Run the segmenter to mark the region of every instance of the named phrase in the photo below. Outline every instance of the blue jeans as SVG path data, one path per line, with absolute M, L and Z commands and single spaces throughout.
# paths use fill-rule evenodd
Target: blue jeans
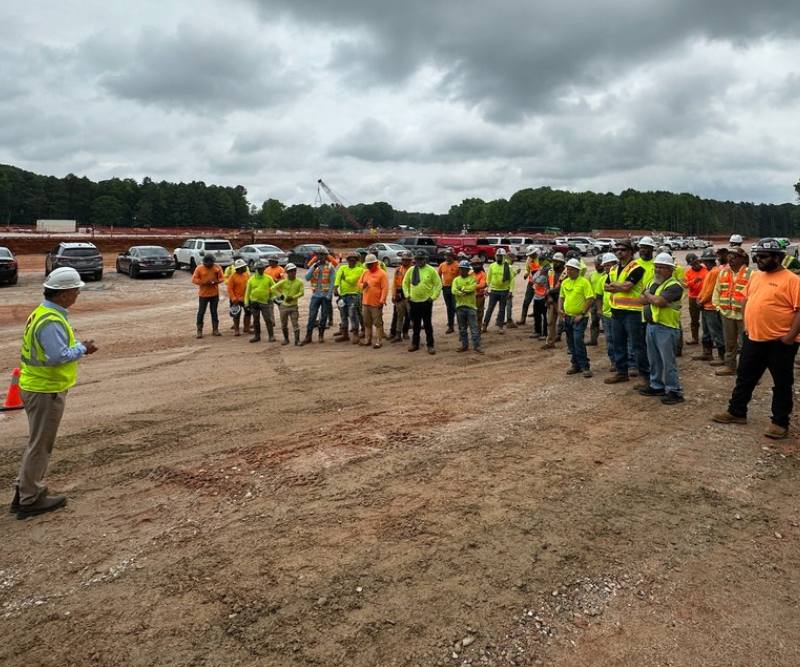
M 324 328 L 326 326 L 328 315 L 328 309 L 330 302 L 326 296 L 316 294 L 311 296 L 309 308 L 307 327 L 307 333 L 310 334 L 316 326 Z M 319 316 L 319 322 L 316 321 Z
M 612 318 L 609 316 L 603 316 L 604 332 L 606 343 L 608 357 L 612 365 L 615 365 L 614 348 L 613 331 Z
M 472 339 L 473 350 L 480 347 L 481 334 L 477 319 L 477 313 L 476 309 L 464 306 L 457 308 L 455 314 L 457 319 L 461 346 L 464 348 L 468 348 L 468 328 Z
M 588 370 L 590 366 L 589 360 L 584 340 L 584 336 L 588 321 L 586 315 L 576 322 L 574 316 L 567 315 L 564 319 L 565 332 L 568 350 L 571 358 L 572 366 L 581 370 Z
M 360 325 L 359 313 L 360 309 L 360 295 L 356 294 L 350 294 L 341 296 L 343 304 L 340 309 L 342 325 L 343 330 L 347 330 L 347 323 L 350 322 L 350 330 L 354 332 L 358 332 Z
M 495 307 L 499 305 L 496 321 L 496 326 L 503 328 L 505 324 L 505 319 L 507 303 L 509 292 L 507 291 L 490 291 L 484 319 L 484 325 L 488 325 L 491 319 Z
M 649 365 L 640 311 L 630 311 L 618 310 L 612 312 L 612 335 L 614 351 L 614 362 L 618 373 L 628 376 L 629 366 L 628 345 L 631 344 L 638 372 L 644 382 L 649 378 Z
M 648 324 L 646 331 L 646 340 L 648 357 L 650 362 L 650 388 L 658 390 L 664 390 L 668 393 L 672 393 L 682 396 L 683 392 L 679 379 L 676 357 L 676 347 L 681 334 L 680 329 L 671 328 L 658 324 Z
M 723 359 L 725 350 L 724 335 L 722 321 L 719 311 L 702 310 L 702 320 L 704 328 L 708 331 L 710 341 L 709 346 L 715 348 Z

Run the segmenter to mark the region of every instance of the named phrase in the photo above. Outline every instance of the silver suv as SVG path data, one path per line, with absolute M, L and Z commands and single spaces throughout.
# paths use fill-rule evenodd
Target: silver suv
M 47 254 L 45 265 L 45 276 L 49 275 L 54 269 L 65 267 L 74 268 L 81 276 L 95 280 L 101 280 L 103 275 L 103 258 L 100 252 L 94 244 L 85 242 L 62 242 Z

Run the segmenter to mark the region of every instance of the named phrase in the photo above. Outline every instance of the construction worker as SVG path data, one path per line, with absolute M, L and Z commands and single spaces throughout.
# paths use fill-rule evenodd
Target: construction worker
M 366 346 L 372 345 L 376 350 L 382 348 L 383 328 L 382 312 L 389 294 L 388 276 L 384 270 L 380 268 L 380 262 L 374 254 L 368 254 L 364 262 L 366 269 L 362 274 L 359 280 L 359 285 L 362 295 L 362 310 L 366 339 L 362 344 Z M 375 341 L 373 345 L 373 325 L 375 329 Z
M 268 334 L 268 342 L 274 342 L 274 327 L 275 323 L 272 303 L 273 299 L 273 290 L 275 283 L 273 279 L 266 271 L 266 263 L 262 260 L 258 260 L 255 265 L 256 272 L 250 276 L 246 287 L 244 299 L 244 307 L 249 310 L 252 316 L 253 335 L 248 342 L 255 343 L 261 341 L 261 319 L 263 315 Z
M 604 287 L 607 276 L 604 271 L 602 261 L 602 255 L 598 254 L 594 258 L 595 269 L 588 277 L 594 292 L 595 298 L 591 306 L 590 314 L 591 318 L 590 323 L 590 340 L 586 345 L 593 346 L 597 346 L 601 327 Z
M 337 269 L 334 284 L 334 295 L 340 299 L 340 331 L 334 335 L 334 341 L 341 342 L 351 340 L 351 333 L 353 343 L 358 345 L 361 320 L 361 290 L 359 286 L 359 280 L 365 269 L 358 265 L 359 255 L 354 251 L 350 251 L 347 256 L 345 265 L 340 265 Z M 348 322 L 350 331 L 348 334 Z
M 727 412 L 714 415 L 712 419 L 720 423 L 746 424 L 747 420 L 747 409 L 753 393 L 765 370 L 769 370 L 773 380 L 771 423 L 765 433 L 768 438 L 779 439 L 786 438 L 793 404 L 794 361 L 797 353 L 800 330 L 800 278 L 781 265 L 786 251 L 775 238 L 764 238 L 757 243 L 754 251 L 758 270 L 752 274 L 745 291 L 743 306 L 744 322 L 744 337 L 738 365 L 736 383 L 730 399 Z
M 642 320 L 642 306 L 640 298 L 645 286 L 643 282 L 648 269 L 641 265 L 639 259 L 634 259 L 632 244 L 625 239 L 615 243 L 615 252 L 620 264 L 611 270 L 610 279 L 604 286 L 604 290 L 611 293 L 611 319 L 616 373 L 603 381 L 607 384 L 612 384 L 629 381 L 631 361 L 635 362 L 637 373 L 646 384 L 649 380 L 649 366 L 645 344 Z M 629 354 L 629 342 L 631 347 L 632 361 Z
M 507 251 L 502 247 L 497 249 L 495 256 L 495 262 L 491 263 L 487 271 L 487 283 L 489 290 L 489 298 L 484 317 L 482 331 L 486 332 L 495 307 L 499 307 L 496 322 L 498 333 L 504 333 L 507 301 L 512 282 L 512 268 L 506 260 Z
M 306 279 L 310 284 L 311 292 L 306 333 L 302 346 L 311 343 L 314 328 L 318 328 L 318 342 L 323 343 L 325 330 L 329 312 L 332 308 L 332 301 L 337 268 L 327 260 L 328 255 L 320 253 L 321 257 L 306 271 Z
M 455 256 L 452 250 L 445 251 L 445 261 L 440 264 L 437 270 L 442 283 L 442 297 L 445 303 L 447 319 L 447 325 L 446 334 L 453 333 L 454 329 L 455 315 L 455 302 L 453 297 L 451 288 L 452 282 L 459 274 L 459 265 L 455 260 Z
M 22 339 L 19 386 L 24 407 L 29 424 L 29 440 L 23 455 L 10 509 L 22 519 L 54 510 L 67 504 L 64 495 L 49 495 L 43 482 L 64 410 L 68 390 L 77 382 L 78 362 L 84 355 L 90 355 L 97 351 L 93 340 L 78 342 L 68 319 L 68 309 L 75 303 L 84 284 L 75 268 L 62 267 L 53 270 L 44 281 L 44 299 L 28 318 Z
M 327 247 L 323 245 L 318 248 L 316 252 L 312 254 L 306 264 L 306 268 L 312 268 L 319 260 L 319 256 L 325 256 L 327 263 L 328 263 L 335 267 L 338 266 L 338 261 L 336 257 L 330 253 Z
M 530 337 L 538 340 L 542 338 L 546 338 L 548 329 L 547 310 L 548 274 L 551 266 L 549 256 L 544 252 L 540 259 L 539 268 L 532 277 L 533 299 L 533 329 Z
M 721 316 L 722 327 L 725 346 L 724 366 L 715 371 L 718 376 L 736 376 L 737 359 L 743 334 L 743 322 L 742 305 L 744 301 L 744 293 L 754 269 L 749 266 L 749 259 L 745 250 L 740 247 L 735 247 L 728 253 L 728 265 L 720 270 L 712 295 L 712 302 Z
M 242 258 L 238 253 L 234 253 L 233 258 L 233 263 L 229 265 L 224 269 L 223 273 L 226 289 L 230 278 L 236 271 L 236 263 Z M 250 317 L 249 313 L 245 311 L 245 333 L 249 333 Z M 234 318 L 233 312 L 237 312 L 235 306 L 229 303 L 232 321 Z M 250 272 L 245 262 L 245 274 L 249 280 Z M 233 332 L 237 329 L 235 322 L 233 320 L 230 328 Z M 241 309 L 239 309 L 240 317 L 241 318 Z M 229 299 L 230 301 L 230 292 L 228 292 Z
M 192 277 L 192 282 L 198 286 L 198 309 L 196 319 L 196 338 L 201 339 L 203 335 L 203 331 L 205 312 L 209 308 L 212 325 L 212 336 L 220 336 L 218 315 L 219 293 L 219 285 L 224 282 L 224 276 L 221 267 L 215 263 L 215 256 L 211 253 L 207 253 L 203 258 L 202 264 L 196 267 Z
M 701 254 L 701 259 L 709 270 L 704 280 L 697 302 L 702 308 L 701 316 L 703 328 L 703 350 L 701 354 L 691 357 L 695 360 L 708 361 L 715 365 L 724 365 L 725 347 L 721 316 L 712 301 L 713 292 L 722 266 L 717 264 L 717 260 L 725 256 L 725 264 L 727 260 L 727 248 L 724 255 L 709 248 Z M 715 347 L 719 357 L 719 363 L 714 363 L 713 354 Z
M 291 319 L 294 336 L 294 346 L 300 346 L 299 310 L 298 305 L 299 300 L 304 294 L 304 283 L 297 276 L 297 267 L 292 262 L 285 266 L 286 277 L 274 285 L 273 292 L 278 294 L 280 319 L 283 336 L 282 345 L 289 345 L 288 323 Z
M 534 289 L 534 279 L 541 266 L 538 259 L 538 249 L 532 245 L 528 245 L 526 251 L 526 261 L 523 276 L 526 282 L 526 288 L 522 307 L 521 316 L 517 324 L 521 326 L 525 325 L 527 319 L 528 311 L 534 299 L 535 292 Z
M 477 282 L 474 276 L 471 272 L 472 268 L 469 261 L 464 260 L 459 263 L 460 274 L 453 280 L 452 289 L 456 304 L 456 314 L 459 330 L 460 346 L 456 351 L 465 353 L 468 349 L 468 332 L 471 336 L 473 349 L 477 353 L 482 354 L 480 328 L 477 318 L 477 304 L 476 300 Z
M 229 301 L 229 311 L 233 320 L 233 324 L 234 336 L 240 336 L 240 326 L 243 310 L 245 314 L 244 321 L 244 329 L 245 333 L 249 333 L 251 316 L 249 310 L 244 309 L 245 303 L 245 294 L 248 282 L 250 276 L 248 271 L 246 261 L 239 259 L 233 263 L 234 270 L 227 279 L 226 285 Z
M 676 353 L 680 333 L 681 309 L 684 287 L 674 276 L 675 263 L 670 254 L 665 252 L 658 255 L 654 261 L 654 277 L 642 294 L 640 300 L 643 307 L 643 317 L 646 323 L 646 340 L 649 363 L 649 383 L 638 390 L 642 396 L 661 396 L 661 402 L 667 406 L 684 402 L 683 391 L 679 380 Z
M 564 269 L 566 260 L 562 253 L 558 252 L 553 255 L 552 260 L 547 276 L 547 294 L 546 299 L 547 311 L 546 315 L 547 323 L 547 338 L 546 342 L 541 349 L 550 349 L 554 348 L 557 337 L 560 341 L 559 327 L 561 323 L 558 306 L 558 298 L 561 282 L 567 275 Z
M 403 291 L 402 285 L 405 274 L 411 265 L 413 257 L 410 251 L 406 250 L 398 253 L 401 263 L 395 270 L 392 283 L 392 292 L 393 312 L 389 335 L 391 343 L 401 342 L 408 337 L 408 332 L 410 328 L 410 323 L 409 302 Z
M 265 273 L 271 277 L 275 283 L 276 283 L 285 278 L 286 274 L 284 268 L 279 265 L 279 261 L 277 257 L 271 256 L 268 259 L 268 266 L 265 270 Z
M 511 280 L 508 293 L 508 297 L 506 301 L 506 311 L 505 324 L 507 328 L 514 329 L 518 326 L 514 320 L 513 315 L 513 301 L 516 277 L 520 274 L 520 269 L 514 266 L 513 262 L 507 253 L 505 257 L 505 262 L 509 265 L 511 273 Z
M 738 234 L 731 234 L 729 241 L 729 245 L 732 249 L 737 248 L 741 248 L 743 241 L 743 237 Z
M 603 290 L 601 297 L 602 301 L 602 314 L 607 354 L 610 362 L 610 371 L 616 371 L 614 349 L 611 301 L 612 293 L 605 290 L 605 284 L 610 281 L 611 271 L 617 269 L 619 261 L 615 254 L 610 252 L 602 255 L 602 263 L 604 280 L 601 286 Z
M 580 276 L 581 262 L 574 258 L 567 261 L 565 269 L 567 276 L 562 280 L 559 292 L 558 309 L 560 315 L 564 320 L 567 343 L 571 361 L 571 366 L 567 371 L 568 375 L 582 373 L 584 378 L 592 378 L 592 373 L 584 339 L 585 332 L 590 311 L 595 298 L 593 287 L 587 278 Z
M 689 253 L 686 257 L 687 267 L 684 278 L 688 296 L 689 304 L 691 340 L 687 341 L 686 345 L 699 345 L 700 320 L 702 308 L 697 300 L 702 289 L 702 285 L 709 270 L 703 263 L 697 255 L 693 253 Z
M 479 327 L 482 323 L 485 310 L 485 297 L 487 286 L 486 277 L 483 262 L 479 256 L 473 256 L 470 261 L 472 270 L 472 274 L 476 281 L 476 315 Z
M 438 298 L 441 292 L 441 281 L 437 271 L 427 264 L 427 256 L 424 251 L 418 250 L 415 255 L 415 264 L 406 273 L 403 280 L 403 292 L 410 301 L 410 310 L 412 326 L 412 342 L 407 351 L 412 352 L 419 350 L 420 344 L 420 333 L 421 327 L 425 327 L 427 352 L 435 355 L 434 336 L 432 322 L 432 309 L 434 301 Z
M 643 286 L 647 286 L 652 282 L 654 275 L 654 264 L 653 257 L 656 245 L 653 239 L 648 236 L 644 236 L 639 240 L 637 245 L 639 254 L 638 265 L 645 269 L 645 275 L 643 281 Z

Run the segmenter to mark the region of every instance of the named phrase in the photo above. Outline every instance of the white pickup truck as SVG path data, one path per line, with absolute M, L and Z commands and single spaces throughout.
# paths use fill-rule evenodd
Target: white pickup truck
M 224 268 L 233 263 L 234 259 L 233 247 L 229 241 L 222 239 L 200 239 L 194 238 L 186 240 L 179 248 L 174 249 L 174 257 L 176 269 L 186 267 L 192 272 L 203 261 L 203 257 L 208 253 L 213 254 L 216 263 Z

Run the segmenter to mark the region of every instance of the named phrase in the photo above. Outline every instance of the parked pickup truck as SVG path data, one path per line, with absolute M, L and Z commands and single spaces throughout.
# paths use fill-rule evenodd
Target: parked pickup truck
M 413 253 L 415 253 L 420 250 L 424 251 L 428 256 L 428 261 L 432 263 L 438 263 L 444 260 L 444 253 L 451 248 L 448 246 L 440 246 L 433 237 L 423 236 L 418 236 L 414 237 L 405 237 L 398 239 L 396 243 L 402 246 Z
M 502 239 L 498 237 L 482 237 L 462 235 L 456 235 L 452 236 L 440 236 L 436 238 L 437 243 L 442 247 L 450 247 L 456 255 L 463 251 L 471 257 L 476 256 L 480 257 L 485 261 L 494 259 L 496 250 L 500 247 L 508 248 L 507 239 Z

